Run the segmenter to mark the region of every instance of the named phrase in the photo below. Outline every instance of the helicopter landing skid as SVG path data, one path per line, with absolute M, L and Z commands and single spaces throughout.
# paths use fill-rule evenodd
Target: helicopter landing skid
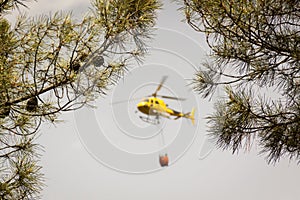
M 141 120 L 142 120 L 147 123 L 154 125 L 156 125 L 160 124 L 160 123 L 158 115 L 155 119 L 147 117 L 139 116 Z

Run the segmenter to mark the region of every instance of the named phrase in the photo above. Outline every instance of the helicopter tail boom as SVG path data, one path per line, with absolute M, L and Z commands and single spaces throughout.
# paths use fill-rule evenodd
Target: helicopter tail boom
M 178 114 L 176 118 L 174 119 L 176 120 L 182 117 L 183 117 L 187 118 L 191 120 L 193 125 L 195 125 L 195 117 L 194 119 L 195 112 L 195 108 L 193 108 L 191 112 L 185 113 L 185 114 L 177 112 Z

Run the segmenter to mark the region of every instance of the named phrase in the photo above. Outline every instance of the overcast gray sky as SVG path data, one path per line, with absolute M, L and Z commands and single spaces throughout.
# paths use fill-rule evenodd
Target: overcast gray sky
M 97 100 L 97 109 L 93 110 L 84 109 L 76 112 L 63 114 L 60 118 L 66 121 L 55 126 L 43 125 L 39 141 L 45 148 L 41 163 L 46 179 L 46 186 L 42 195 L 44 200 L 63 200 L 67 199 L 78 200 L 86 199 L 93 200 L 99 199 L 112 200 L 122 199 L 135 200 L 171 199 L 176 200 L 188 199 L 193 200 L 203 199 L 208 200 L 251 200 L 255 199 L 274 200 L 296 200 L 300 198 L 299 182 L 300 178 L 299 167 L 293 162 L 283 159 L 275 166 L 267 164 L 263 156 L 258 156 L 258 147 L 254 145 L 251 152 L 245 153 L 241 151 L 239 155 L 232 155 L 227 151 L 214 150 L 203 159 L 198 159 L 211 149 L 211 144 L 206 141 L 207 130 L 205 117 L 213 111 L 213 101 L 203 100 L 187 86 L 188 80 L 192 78 L 195 68 L 199 66 L 209 52 L 202 34 L 194 32 L 188 25 L 181 21 L 184 17 L 176 10 L 177 6 L 169 1 L 164 0 L 164 7 L 159 13 L 156 35 L 151 45 L 149 54 L 142 66 L 133 66 L 130 72 L 121 80 L 119 85 L 112 89 L 106 98 Z M 180 103 L 168 101 L 169 106 L 177 110 L 189 112 L 193 106 L 197 108 L 197 123 L 194 127 L 187 120 L 163 121 L 162 129 L 146 125 L 140 121 L 135 106 L 138 101 L 111 106 L 111 102 L 148 95 L 152 93 L 163 75 L 168 75 L 165 86 L 160 92 L 164 94 L 185 97 L 189 100 Z M 75 16 L 89 9 L 89 0 L 41 0 L 30 4 L 30 15 L 45 14 L 59 10 L 74 10 Z M 168 153 L 170 157 L 170 167 L 161 169 L 158 163 L 159 153 Z M 162 143 L 158 130 L 163 130 L 165 144 Z

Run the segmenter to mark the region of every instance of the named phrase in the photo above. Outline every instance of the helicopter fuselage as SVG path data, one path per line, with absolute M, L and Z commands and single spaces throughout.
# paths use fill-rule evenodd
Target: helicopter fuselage
M 168 108 L 168 107 L 163 100 L 156 97 L 152 97 L 145 99 L 138 103 L 137 106 L 138 110 L 143 113 L 147 115 L 163 116 L 166 117 L 173 116 L 180 117 L 184 116 L 184 114 L 180 112 L 178 112 L 172 109 Z

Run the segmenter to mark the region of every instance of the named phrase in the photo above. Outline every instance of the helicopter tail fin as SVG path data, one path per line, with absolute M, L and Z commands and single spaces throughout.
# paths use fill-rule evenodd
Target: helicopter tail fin
M 191 120 L 193 125 L 195 125 L 195 117 L 194 119 L 195 112 L 195 108 L 193 108 L 192 111 L 187 113 L 182 116 Z
M 195 125 L 195 116 L 194 118 L 195 112 L 195 108 L 193 108 L 191 112 L 185 113 L 186 114 L 178 113 L 181 115 L 179 115 L 174 119 L 176 120 L 182 117 L 186 118 L 191 120 L 192 124 Z
M 195 125 L 195 117 L 194 119 L 195 112 L 195 108 L 193 108 L 188 117 L 190 119 L 191 119 L 193 125 Z

